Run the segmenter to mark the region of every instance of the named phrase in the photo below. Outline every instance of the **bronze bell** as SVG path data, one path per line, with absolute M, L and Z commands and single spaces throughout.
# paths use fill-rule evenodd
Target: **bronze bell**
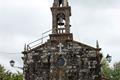
M 63 26 L 64 25 L 63 18 L 59 18 L 58 23 L 58 25 Z

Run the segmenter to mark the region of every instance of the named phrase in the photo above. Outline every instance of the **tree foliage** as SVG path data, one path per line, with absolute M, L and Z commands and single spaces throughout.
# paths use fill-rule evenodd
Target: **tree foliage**
M 101 63 L 102 67 L 102 73 L 105 78 L 109 78 L 111 71 L 111 67 L 110 69 L 109 64 L 105 58 L 104 57 Z
M 120 62 L 116 62 L 118 63 L 115 63 L 111 73 L 113 80 L 120 80 Z
M 23 75 L 22 74 L 18 72 L 19 73 L 12 73 L 8 71 L 2 66 L 0 64 L 0 80 L 23 80 Z
M 102 72 L 104 76 L 105 77 L 109 80 L 120 80 L 120 61 L 116 63 L 115 63 L 113 67 L 110 67 L 108 61 L 107 63 L 106 59 L 103 59 L 101 65 L 102 63 Z

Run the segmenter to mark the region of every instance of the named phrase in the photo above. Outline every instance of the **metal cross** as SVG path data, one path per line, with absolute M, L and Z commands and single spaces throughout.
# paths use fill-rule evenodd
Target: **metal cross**
M 62 43 L 59 43 L 58 48 L 59 46 L 59 51 L 61 54 L 62 50 L 62 46 L 63 47 Z

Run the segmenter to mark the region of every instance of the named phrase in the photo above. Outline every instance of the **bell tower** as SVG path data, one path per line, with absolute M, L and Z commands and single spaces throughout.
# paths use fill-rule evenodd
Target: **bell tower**
M 71 7 L 69 5 L 67 0 L 54 0 L 53 6 L 51 7 L 52 15 L 52 34 L 69 34 L 70 32 L 70 25 L 71 27 L 70 23 L 71 9 Z

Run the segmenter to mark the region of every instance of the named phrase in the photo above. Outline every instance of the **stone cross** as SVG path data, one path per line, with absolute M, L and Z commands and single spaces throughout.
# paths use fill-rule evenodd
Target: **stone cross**
M 59 43 L 58 48 L 59 46 L 59 51 L 61 54 L 62 50 L 62 46 L 63 47 L 62 43 Z

